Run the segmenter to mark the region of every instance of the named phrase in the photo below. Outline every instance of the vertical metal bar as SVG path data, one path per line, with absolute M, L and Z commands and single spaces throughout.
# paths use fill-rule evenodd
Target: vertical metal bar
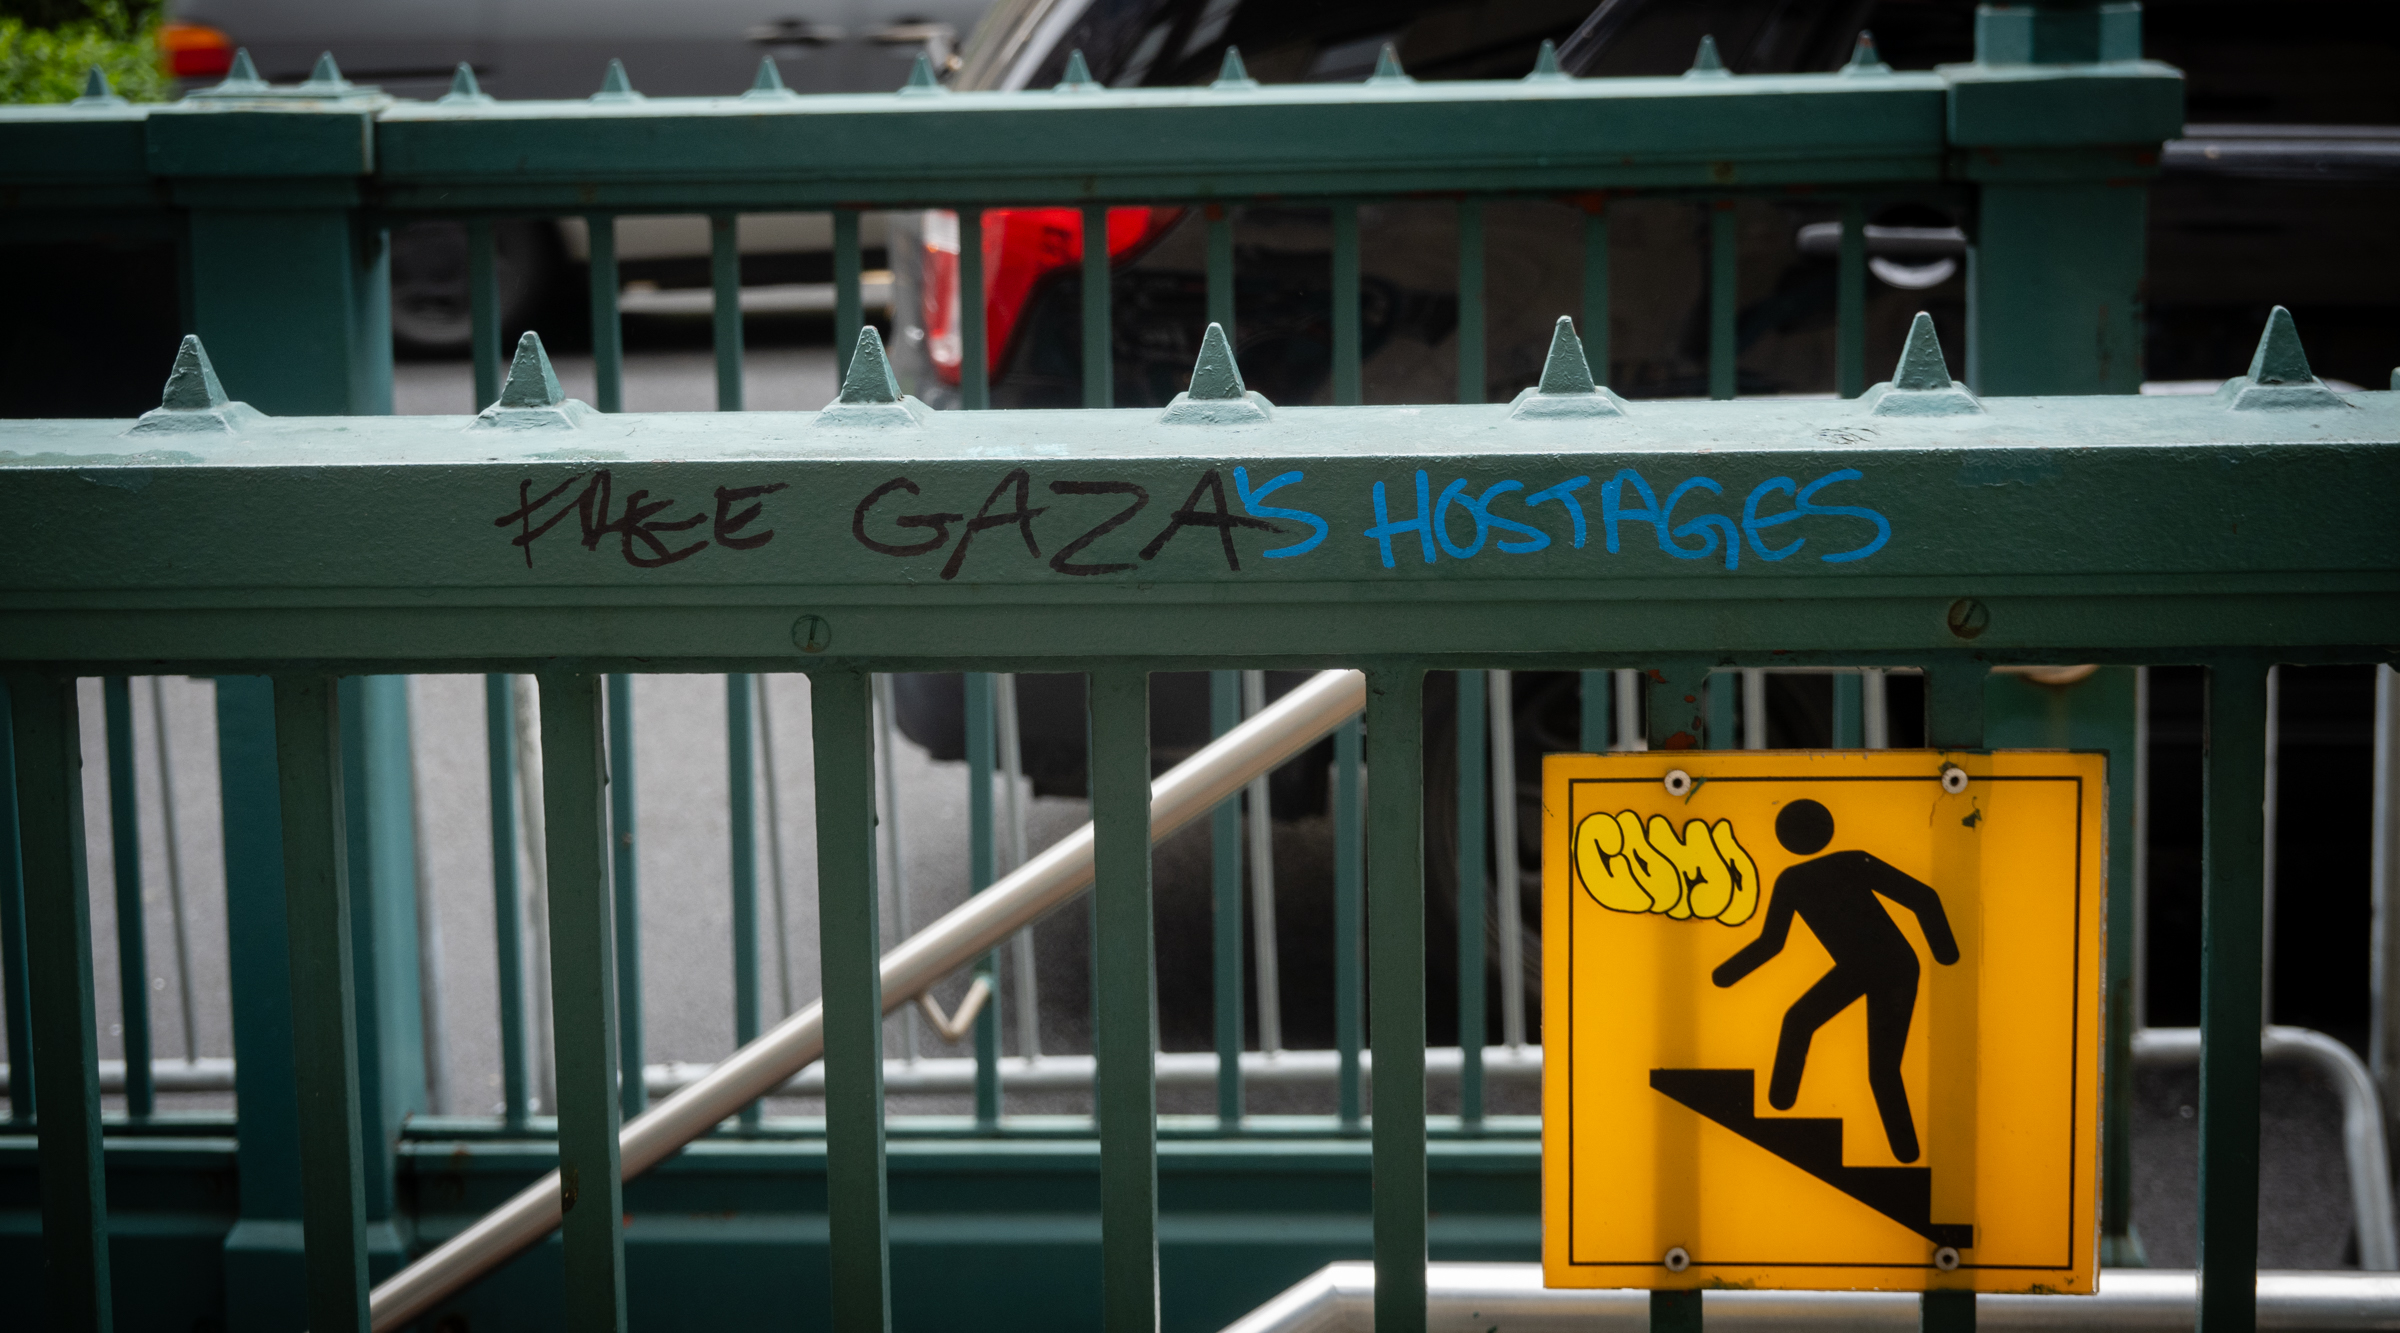
M 1655 1290 L 1650 1293 L 1648 1327 L 1651 1333 L 1702 1333 L 1702 1292 L 1698 1290 Z
M 1483 1044 L 1487 1025 L 1485 936 L 1486 884 L 1485 772 L 1488 698 L 1482 673 L 1468 670 L 1456 672 L 1456 690 L 1457 954 L 1457 1011 L 1461 1057 L 1461 1119 L 1472 1126 L 1483 1118 Z
M 849 360 L 856 346 L 863 322 L 862 266 L 859 237 L 859 213 L 853 209 L 835 209 L 831 211 L 835 308 L 835 354 L 837 384 L 846 374 Z
M 1850 670 L 1833 673 L 1831 680 L 1833 703 L 1833 744 L 1836 748 L 1851 749 L 1861 748 L 1863 744 L 1862 690 L 1859 676 Z
M 2259 1090 L 2263 955 L 2264 806 L 2269 687 L 2265 663 L 2222 659 L 2210 665 L 2204 759 L 2202 1047 L 2199 1118 L 2200 1152 L 2198 1240 L 2199 1333 L 2248 1333 L 2256 1324 L 2255 1286 L 2259 1187 Z
M 481 217 L 467 222 L 469 276 L 470 336 L 475 398 L 470 410 L 479 411 L 497 402 L 502 381 L 501 330 L 493 223 Z
M 2370 1057 L 2390 1119 L 2400 1091 L 2400 1017 L 2392 1008 L 2400 998 L 2400 979 L 2394 976 L 2395 963 L 2400 963 L 2400 673 L 2387 663 L 2375 667 L 2370 872 L 2374 938 L 2371 966 L 2374 1004 L 2371 1016 Z M 2137 1004 L 2143 978 L 2137 940 L 2136 970 Z M 11 989 L 12 1051 L 16 1038 L 13 1022 L 17 992 Z M 0 858 L 0 892 L 5 888 L 6 862 Z M 2147 924 L 2137 919 L 2137 933 Z M 13 976 L 16 962 L 13 956 L 9 964 Z
M 1487 675 L 1489 691 L 1492 834 L 1496 872 L 1503 1041 L 1513 1052 L 1526 1043 L 1525 987 L 1520 868 L 1512 672 L 1492 669 Z
M 1603 197 L 1596 196 L 1585 208 L 1583 226 L 1584 258 L 1582 302 L 1583 317 L 1581 335 L 1588 361 L 1597 381 L 1605 386 L 1610 380 L 1610 309 L 1611 253 L 1610 228 Z
M 557 1107 L 547 873 L 545 801 L 540 738 L 541 698 L 535 676 L 518 675 L 507 678 L 512 692 L 514 733 L 512 743 L 517 801 L 516 825 L 524 852 L 526 873 L 520 904 L 526 945 L 530 1072 L 532 1088 L 529 1106 L 553 1110 Z
M 557 1097 L 558 1136 L 563 1205 L 564 1329 L 579 1333 L 622 1333 L 626 1326 L 613 931 L 613 904 L 609 881 L 602 677 L 586 673 L 545 673 L 539 676 Z
M 1088 408 L 1105 408 L 1113 405 L 1113 357 L 1111 318 L 1110 261 L 1107 232 L 1108 208 L 1104 205 L 1086 205 L 1082 211 L 1081 318 L 1083 405 Z
M 904 940 L 912 934 L 901 834 L 896 738 L 894 734 L 895 703 L 891 676 L 884 674 L 870 675 L 877 753 L 881 756 L 879 813 L 873 822 L 881 838 L 883 863 L 890 868 L 889 889 L 895 938 Z M 905 1058 L 913 1062 L 920 1057 L 918 1011 L 912 1006 L 901 1014 Z
M 1155 1005 L 1151 877 L 1148 677 L 1137 668 L 1095 670 L 1088 676 L 1091 742 L 1091 802 L 1095 835 L 1094 923 L 1099 941 L 1094 1049 L 1097 1060 L 1096 1106 L 1101 1158 L 1102 1256 L 1102 1328 L 1108 1333 L 1154 1333 L 1159 1323 L 1154 1056 Z
M 1208 320 L 1221 326 L 1230 341 L 1236 336 L 1235 309 L 1234 247 L 1231 214 L 1228 205 L 1212 203 L 1205 206 L 1207 226 L 1205 271 L 1206 275 L 1206 300 Z
M 170 755 L 162 678 L 153 675 L 148 680 L 153 722 L 153 752 L 162 795 L 162 847 L 164 851 L 177 972 L 183 1048 L 187 1062 L 198 1058 L 188 925 L 181 872 L 178 804 Z M 5 766 L 5 756 L 0 756 L 0 768 Z M 0 857 L 8 854 L 0 847 Z
M 417 1009 L 422 1045 L 426 1114 L 437 1115 L 451 1111 L 448 1082 L 446 1028 L 441 1010 L 441 998 L 447 993 L 444 945 L 428 874 L 427 812 L 422 797 L 421 775 L 412 755 L 405 767 L 405 796 L 408 810 L 410 915 L 417 943 Z M 171 798 L 162 809 L 170 816 L 165 836 L 171 850 L 173 839 Z M 170 889 L 179 906 L 180 893 L 174 889 L 174 861 L 169 860 Z M 400 677 L 402 701 L 409 697 L 408 677 Z M 180 952 L 183 931 L 178 919 L 177 940 Z M 186 1051 L 196 1051 L 196 1046 L 187 1041 Z M 168 771 L 162 758 L 161 775 Z
M 2132 1012 L 2135 1031 L 2147 1026 L 2148 886 L 2150 667 L 2136 667 L 2135 788 L 2133 867 L 2133 905 Z M 2387 695 L 2382 692 L 2394 678 L 2390 667 L 2382 667 L 2378 674 L 2378 738 L 2388 759 L 2390 721 L 2382 705 Z M 2389 787 L 2387 783 L 2385 801 L 2377 807 L 2388 814 L 2383 824 L 2386 876 L 2382 883 L 2389 883 L 2390 857 Z M 2394 1105 L 2392 1097 L 2385 1096 L 2386 1107 Z M 2379 771 L 2389 772 L 2388 761 Z M 2379 929 L 2378 939 L 2386 938 Z
M 1614 749 L 1627 751 L 1645 749 L 1647 744 L 1644 722 L 1645 713 L 1641 672 L 1630 669 L 1620 669 L 1614 672 L 1614 707 L 1616 738 Z
M 1246 789 L 1248 860 L 1250 882 L 1257 1012 L 1261 1052 L 1274 1053 L 1283 1049 L 1280 1015 L 1280 950 L 1273 849 L 1272 806 L 1269 781 L 1264 775 L 1249 782 Z M 1266 707 L 1263 670 L 1241 672 L 1242 705 L 1246 716 L 1255 716 Z
M 1710 240 L 1710 272 L 1709 397 L 1727 401 L 1737 395 L 1738 234 L 1734 200 L 1718 198 L 1708 205 Z
M 646 1089 L 641 1073 L 645 1065 L 640 975 L 635 737 L 631 676 L 617 672 L 606 677 L 611 873 L 613 892 L 619 1067 L 622 1072 L 621 1115 L 629 1119 L 646 1110 Z
M 1986 747 L 1985 692 L 1988 671 L 1982 663 L 1963 658 L 1937 663 L 1927 669 L 1927 729 L 1929 746 L 1936 748 L 1978 750 Z M 1973 1333 L 1978 1315 L 1972 1290 L 1927 1291 L 1920 1296 L 1920 1333 Z M 1843 675 L 1835 677 L 1837 683 L 1857 678 Z M 2251 1047 L 2255 1061 L 2257 1046 L 2254 1034 Z
M 880 970 L 881 942 L 875 867 L 875 750 L 871 678 L 855 672 L 825 671 L 811 675 L 811 718 L 814 746 L 820 949 L 826 1083 L 826 1134 L 832 1327 L 848 1333 L 888 1333 L 890 1324 Z
M 121 675 L 103 678 L 103 708 L 111 825 L 111 840 L 126 1103 L 129 1117 L 146 1118 L 155 1111 L 150 1024 L 150 987 L 139 822 L 139 794 L 135 770 L 130 681 Z
M 1458 258 L 1457 402 L 1480 403 L 1485 399 L 1486 378 L 1485 323 L 1485 248 L 1482 201 L 1470 198 L 1458 202 Z
M 1373 780 L 1368 794 L 1369 956 L 1372 1049 L 1374 1066 L 1371 1168 L 1375 1273 L 1374 1326 L 1378 1333 L 1424 1333 L 1427 1323 L 1427 1164 L 1424 1059 L 1426 1025 L 1423 868 L 1423 671 L 1404 667 L 1369 671 L 1365 726 L 1375 748 Z
M 1706 749 L 1737 749 L 1736 698 L 1738 691 L 1738 674 L 1730 671 L 1715 671 L 1708 674 L 1704 687 L 1707 712 Z
M 744 408 L 744 327 L 741 306 L 741 283 L 737 215 L 726 212 L 710 214 L 712 309 L 712 337 L 716 376 L 716 403 L 718 411 L 738 411 Z
M 1362 776 L 1363 749 L 1361 724 L 1355 717 L 1336 730 L 1335 789 L 1335 942 L 1336 1040 L 1339 1057 L 1338 1092 L 1340 1118 L 1345 1128 L 1356 1130 L 1363 1113 L 1361 1066 L 1363 1035 L 1364 834 Z
M 1030 857 L 1024 792 L 1023 755 L 1015 674 L 995 675 L 995 716 L 1006 818 L 1004 827 L 1009 831 L 1008 868 L 1013 871 Z M 1041 1054 L 1038 974 L 1033 927 L 1027 926 L 1012 937 L 1016 1025 L 1021 1057 L 1031 1061 Z
M 502 1059 L 503 1113 L 508 1129 L 522 1130 L 529 1114 L 522 940 L 515 782 L 513 760 L 516 728 L 511 680 L 506 674 L 494 673 L 485 676 L 487 759 L 497 978 Z
M 1579 673 L 1579 692 L 1580 712 L 1578 745 L 1586 753 L 1600 753 L 1611 749 L 1611 704 L 1614 691 L 1613 673 L 1607 670 L 1584 670 Z
M 1742 720 L 1743 734 L 1742 749 L 1757 750 L 1768 748 L 1768 713 L 1765 688 L 1766 672 L 1758 669 L 1746 669 L 1741 672 L 1742 690 Z
M 622 333 L 619 309 L 619 286 L 614 215 L 596 214 L 587 216 L 591 339 L 594 362 L 596 406 L 603 412 L 622 412 Z
M 1226 1130 L 1237 1126 L 1243 1111 L 1241 1056 L 1245 1047 L 1242 877 L 1239 800 L 1228 798 L 1212 811 L 1213 980 L 1215 1041 L 1218 1060 L 1216 1085 L 1219 1120 Z M 1210 725 L 1212 738 L 1223 736 L 1241 721 L 1240 673 L 1222 670 L 1210 672 Z
M 1363 402 L 1361 325 L 1360 252 L 1357 203 L 1341 200 L 1332 205 L 1331 310 L 1333 355 L 1332 398 L 1334 405 L 1357 405 Z
M 2261 881 L 2261 969 L 2260 990 L 2263 1022 L 2273 1022 L 2275 1006 L 2276 932 L 2280 746 L 2280 666 L 2270 666 L 2267 671 Z
M 969 893 L 980 893 L 998 879 L 993 796 L 995 721 L 994 679 L 989 673 L 971 672 L 965 675 L 966 756 L 969 784 L 970 845 L 969 850 Z M 979 1124 L 989 1127 L 998 1124 L 1001 1099 L 998 1075 L 998 1002 L 995 994 L 977 1015 L 973 1035 L 976 1063 L 976 1113 Z M 996 954 L 988 954 L 978 962 L 975 977 L 989 985 L 995 980 Z
M 1890 749 L 1889 729 L 1888 676 L 1883 668 L 1862 668 L 1859 674 L 1861 697 L 1861 742 L 1866 749 Z
M 751 1043 L 760 1031 L 759 1000 L 759 954 L 756 843 L 754 685 L 748 673 L 731 673 L 725 679 L 731 909 L 735 1039 L 737 1048 Z M 761 1112 L 758 1102 L 744 1106 L 739 1121 L 745 1129 L 757 1129 Z
M 298 1098 L 308 1314 L 311 1329 L 365 1332 L 369 1328 L 363 1157 L 352 928 L 337 681 L 329 676 L 275 678 L 275 721 Z
M 781 833 L 781 806 L 770 678 L 763 675 L 756 677 L 760 768 L 763 783 L 764 811 L 763 823 L 767 836 L 767 863 L 773 912 L 774 950 L 777 963 L 779 1019 L 797 1011 L 798 1005 L 792 976 L 788 900 Z
M 51 1327 L 73 1333 L 104 1333 L 111 1325 L 110 1257 L 102 1150 L 81 771 L 81 743 L 75 680 L 19 678 L 9 682 L 23 896 L 25 953 L 22 968 L 11 972 L 27 981 L 9 1013 L 27 1013 L 31 1064 L 38 1073 L 40 1240 Z
M 1977 1326 L 1976 1294 L 1970 1290 L 1935 1290 L 1922 1293 L 1920 1299 L 1920 1333 L 1973 1333 Z
M 0 987 L 4 987 L 7 1051 L 10 1063 L 9 1120 L 23 1125 L 34 1120 L 34 1070 L 23 868 L 12 701 L 9 683 L 0 680 Z
M 1837 280 L 1837 392 L 1843 399 L 1860 397 L 1866 387 L 1864 345 L 1864 307 L 1866 291 L 1866 265 L 1863 203 L 1854 197 L 1843 202 Z
M 958 211 L 960 300 L 957 309 L 961 335 L 961 406 L 967 410 L 985 410 L 990 406 L 988 328 L 984 274 L 983 213 L 980 208 L 963 208 Z

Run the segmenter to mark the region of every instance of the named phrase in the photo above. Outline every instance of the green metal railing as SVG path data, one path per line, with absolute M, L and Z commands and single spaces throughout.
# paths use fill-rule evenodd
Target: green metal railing
M 1630 451 L 1604 433 L 1556 434 L 1542 471 L 1588 477 L 1574 533 L 1615 552 L 1595 494 L 1629 469 L 1680 468 L 1675 451 L 1755 448 L 1800 481 L 1855 467 L 1902 493 L 1928 546 L 1808 571 L 1656 521 L 1659 567 L 1493 575 L 1476 516 L 1480 559 L 1424 528 L 1388 571 L 1353 534 L 1397 521 L 1384 508 L 1343 519 L 1320 557 L 1069 581 L 929 565 L 906 593 L 847 530 L 789 536 L 812 560 L 755 559 L 733 542 L 665 571 L 571 553 L 574 521 L 509 556 L 540 581 L 450 555 L 494 540 L 440 499 L 540 479 L 525 499 L 587 468 L 548 457 L 561 442 L 607 439 L 620 497 L 769 484 L 851 488 L 857 458 L 812 449 L 805 418 L 589 418 L 562 434 L 458 433 L 459 422 L 306 421 L 389 411 L 387 228 L 437 218 L 468 224 L 477 407 L 504 387 L 492 224 L 520 216 L 585 218 L 598 407 L 622 406 L 615 219 L 640 212 L 709 216 L 718 407 L 742 408 L 736 217 L 821 208 L 832 213 L 838 348 L 863 327 L 859 214 L 904 207 L 958 212 L 962 290 L 981 291 L 983 209 L 1069 203 L 1083 209 L 1083 401 L 1108 408 L 1111 205 L 1198 205 L 1207 231 L 1207 306 L 1230 329 L 1235 311 L 1231 210 L 1249 200 L 1328 210 L 1333 236 L 1333 416 L 1280 409 L 1261 431 L 1199 443 L 1148 414 L 943 418 L 858 438 L 931 495 L 969 449 L 1063 442 L 1157 500 L 1189 491 L 1195 468 L 1297 471 L 1362 503 L 1369 478 L 1410 510 L 1410 473 L 1502 478 L 1519 449 L 1476 431 L 1566 431 L 1362 403 L 1359 204 L 1392 197 L 1458 201 L 1459 399 L 1488 383 L 1482 208 L 1549 198 L 1582 216 L 1584 344 L 1605 377 L 1612 199 L 1678 200 L 1708 218 L 1712 396 L 1731 398 L 1738 355 L 1731 201 L 1821 199 L 1841 216 L 1834 382 L 1846 398 L 1866 387 L 1864 222 L 1871 209 L 1925 200 L 1966 214 L 1970 241 L 1966 385 L 1984 395 L 2127 392 L 2137 382 L 2143 183 L 2178 124 L 2179 77 L 2140 61 L 2128 8 L 1986 11 L 1975 65 L 1897 73 L 1864 50 L 1837 74 L 1415 84 L 1393 67 L 1362 86 L 494 103 L 461 85 L 438 105 L 398 103 L 342 82 L 329 62 L 297 89 L 240 78 L 171 108 L 0 109 L 0 238 L 75 235 L 95 220 L 172 239 L 183 253 L 190 324 L 229 384 L 275 421 L 231 420 L 224 438 L 293 453 L 224 453 L 210 433 L 30 424 L 0 432 L 0 485 L 41 516 L 11 539 L 0 658 L 33 673 L 14 684 L 33 940 L 78 928 L 52 900 L 70 872 L 64 794 L 36 792 L 72 722 L 59 673 L 266 672 L 276 687 L 228 693 L 274 741 L 282 773 L 284 865 L 340 881 L 323 861 L 388 849 L 354 798 L 345 847 L 306 765 L 329 726 L 313 674 L 433 670 L 540 672 L 549 846 L 584 861 L 546 866 L 561 930 L 554 938 L 561 1157 L 584 1189 L 614 1189 L 615 1119 L 643 1110 L 627 672 L 808 670 L 816 684 L 832 1204 L 838 1325 L 885 1318 L 869 709 L 860 671 L 969 671 L 970 766 L 993 768 L 993 678 L 984 672 L 1092 669 L 1094 817 L 1100 831 L 1099 1119 L 1109 1328 L 1157 1319 L 1142 672 L 1216 671 L 1216 729 L 1241 712 L 1235 672 L 1341 663 L 1369 667 L 1382 780 L 1359 799 L 1364 744 L 1357 724 L 1338 734 L 1335 983 L 1342 1123 L 1367 1121 L 1361 1050 L 1372 1035 L 1378 1286 L 1386 1327 L 1422 1322 L 1406 1272 L 1426 1249 L 1422 916 L 1414 702 L 1424 669 L 1462 669 L 1462 752 L 1484 668 L 1585 672 L 1585 741 L 1735 743 L 1734 676 L 1770 664 L 1924 668 L 1936 746 L 1976 746 L 1990 662 L 2207 660 L 2244 696 L 2264 661 L 2374 660 L 2391 571 L 2331 533 L 2376 531 L 2365 498 L 2390 479 L 2388 403 L 2352 399 L 2312 435 L 2210 405 L 2050 400 L 1953 445 L 1943 418 L 1861 417 L 1856 406 L 1737 404 L 1629 409 Z M 2205 1128 L 2211 1328 L 2240 1326 L 2255 1214 L 2256 1044 L 2215 1042 Z M 506 680 L 491 678 L 506 1123 L 528 1124 Z M 1238 822 L 1215 817 L 1218 1110 L 1230 1129 L 1243 1110 Z M 53 1267 L 106 1321 L 97 1129 L 41 1134 L 56 1237 L 89 1237 L 91 1265 Z M 2209 1025 L 2220 1035 L 2254 1009 L 2235 922 L 2257 848 L 2227 826 L 2212 844 Z M 567 1215 L 577 1324 L 623 1310 L 619 1207 Z M 170 479 L 169 491 L 240 476 L 221 503 L 230 529 L 133 492 L 140 524 L 61 480 L 100 467 Z M 0 961 L 60 1004 L 79 984 L 85 1033 L 66 1010 L 9 1004 L 52 1069 L 90 1063 L 89 979 Z M 392 718 L 376 680 L 348 680 L 336 756 L 353 788 L 388 779 Z M 313 1326 L 344 1324 L 375 1265 L 406 1258 L 363 1238 L 339 1270 L 312 1244 Z M 312 1237 L 360 1234 L 321 1165 L 390 1135 L 308 1141 Z M 2171 514 L 2281 514 L 2289 530 L 2197 553 Z M 314 1133 L 380 1094 L 312 1082 L 339 1068 L 333 1046 L 296 1071 Z M 1480 1114 L 1481 987 L 1462 987 L 1463 1124 Z M 1000 1121 L 999 1014 L 979 1021 L 976 1119 Z M 988 405 L 980 302 L 962 306 L 962 401 Z M 1875 675 L 1845 675 L 1841 736 L 1870 743 Z M 735 857 L 737 956 L 756 968 L 756 875 Z M 2113 1117 L 2106 1230 L 2121 1238 L 2130 1148 Z M 973 786 L 976 887 L 992 882 L 990 783 Z M 237 573 L 216 583 L 144 554 L 207 549 Z M 1461 765 L 1462 846 L 1482 846 L 1482 799 Z M 339 1007 L 294 1006 L 303 1039 L 332 1044 Z M 96 1085 L 63 1087 L 63 1127 L 96 1115 Z M 2196 470 L 2237 453 L 2266 474 L 2240 483 Z M 320 1002 L 355 985 L 341 976 L 296 978 Z M 2257 742 L 2223 713 L 2236 770 Z M 283 965 L 281 941 L 252 942 L 252 966 Z M 1706 715 L 1679 720 L 1666 700 L 1694 694 Z

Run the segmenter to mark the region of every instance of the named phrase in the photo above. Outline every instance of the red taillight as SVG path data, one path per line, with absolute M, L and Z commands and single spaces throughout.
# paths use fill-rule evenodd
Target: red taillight
M 159 34 L 159 42 L 166 71 L 176 78 L 193 78 L 225 75 L 230 70 L 235 48 L 225 33 L 204 25 L 180 22 L 162 24 Z
M 1082 213 L 1074 208 L 987 209 L 983 216 L 983 242 L 987 367 L 996 371 L 1037 282 L 1045 275 L 1082 260 Z M 958 225 L 955 213 L 940 211 L 925 214 L 922 312 L 930 358 L 939 377 L 952 386 L 960 383 L 963 349 L 959 319 Z M 1184 211 L 1178 207 L 1110 208 L 1107 226 L 1111 264 L 1127 262 L 1172 227 Z

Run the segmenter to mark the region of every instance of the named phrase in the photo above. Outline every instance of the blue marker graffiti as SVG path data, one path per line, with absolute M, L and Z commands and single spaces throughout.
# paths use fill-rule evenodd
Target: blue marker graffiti
M 1329 536 L 1329 525 L 1322 517 L 1308 511 L 1264 505 L 1260 502 L 1280 488 L 1302 481 L 1305 474 L 1295 469 L 1278 475 L 1253 489 L 1245 467 L 1235 467 L 1234 474 L 1238 496 L 1246 511 L 1256 517 L 1267 519 L 1286 519 L 1306 524 L 1314 529 L 1313 535 L 1293 544 L 1261 552 L 1263 558 L 1272 559 L 1302 556 L 1318 546 Z

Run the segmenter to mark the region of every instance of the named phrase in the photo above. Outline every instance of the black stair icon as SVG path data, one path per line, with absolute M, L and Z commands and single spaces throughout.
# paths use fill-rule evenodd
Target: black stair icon
M 1843 1124 L 1838 1118 L 1760 1117 L 1755 1112 L 1755 1071 L 1744 1069 L 1653 1069 L 1649 1075 L 1652 1088 L 1942 1247 L 1972 1249 L 1974 1229 L 1971 1225 L 1931 1222 L 1930 1169 L 1925 1167 L 1863 1167 L 1843 1165 Z

